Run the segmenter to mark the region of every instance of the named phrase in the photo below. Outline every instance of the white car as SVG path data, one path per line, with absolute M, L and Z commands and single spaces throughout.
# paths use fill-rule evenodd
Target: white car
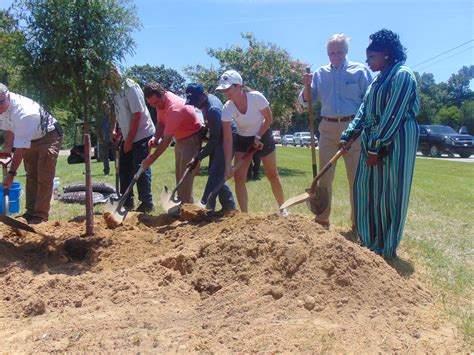
M 311 142 L 311 137 L 310 132 L 296 132 L 294 135 L 294 140 L 293 145 L 302 147 L 306 146 L 310 146 Z M 316 136 L 314 136 L 315 148 L 318 144 L 318 140 Z
M 286 146 L 287 145 L 293 145 L 294 143 L 294 137 L 295 136 L 287 134 L 289 135 L 284 135 L 281 141 L 282 145 Z

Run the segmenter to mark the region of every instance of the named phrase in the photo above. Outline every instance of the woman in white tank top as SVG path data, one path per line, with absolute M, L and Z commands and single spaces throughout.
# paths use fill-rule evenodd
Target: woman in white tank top
M 222 113 L 223 132 L 224 136 L 225 172 L 226 179 L 233 176 L 235 181 L 235 192 L 242 212 L 248 212 L 248 196 L 246 186 L 247 171 L 250 165 L 251 159 L 245 159 L 240 167 L 235 171 L 232 166 L 232 144 L 233 140 L 231 124 L 232 120 L 236 123 L 237 131 L 235 146 L 236 150 L 235 154 L 234 165 L 242 161 L 245 154 L 252 146 L 258 149 L 256 154 L 260 155 L 266 175 L 271 185 L 273 194 L 279 207 L 284 201 L 283 190 L 277 167 L 275 144 L 269 128 L 273 120 L 272 113 L 267 100 L 260 92 L 251 90 L 244 86 L 240 74 L 233 70 L 228 70 L 221 76 L 217 90 L 221 90 L 229 100 L 224 105 Z M 282 215 L 286 216 L 287 212 L 283 210 Z

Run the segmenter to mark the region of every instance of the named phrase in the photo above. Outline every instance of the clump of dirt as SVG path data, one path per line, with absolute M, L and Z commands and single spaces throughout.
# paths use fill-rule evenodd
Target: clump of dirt
M 465 349 L 455 327 L 443 318 L 428 289 L 418 281 L 415 272 L 404 277 L 382 259 L 337 233 L 325 231 L 306 218 L 298 215 L 282 218 L 276 215 L 250 215 L 241 213 L 206 224 L 189 223 L 163 215 L 151 216 L 129 213 L 123 224 L 111 231 L 102 218 L 96 220 L 95 237 L 84 237 L 84 221 L 49 222 L 37 226 L 37 230 L 55 236 L 52 241 L 28 233 L 19 236 L 4 226 L 0 226 L 0 336 L 3 350 L 8 352 L 99 351 L 144 352 L 233 352 L 237 351 L 252 352 L 455 352 Z M 71 244 L 84 253 L 82 258 L 71 257 Z
M 210 219 L 207 215 L 207 210 L 204 208 L 202 208 L 193 204 L 183 204 L 180 209 L 180 219 L 184 221 L 199 223 L 200 222 L 207 221 Z
M 114 229 L 120 225 L 120 223 L 114 218 L 113 214 L 109 212 L 105 212 L 103 215 L 103 218 L 106 224 L 107 228 L 112 229 Z

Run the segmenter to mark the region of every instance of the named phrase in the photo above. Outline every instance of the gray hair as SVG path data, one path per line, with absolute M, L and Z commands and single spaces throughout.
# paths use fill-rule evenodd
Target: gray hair
M 326 48 L 328 48 L 329 44 L 332 43 L 343 43 L 347 53 L 349 46 L 350 42 L 350 38 L 345 35 L 346 34 L 341 33 L 339 34 L 333 34 L 328 40 L 326 44 Z
M 8 87 L 2 83 L 0 83 L 0 94 L 5 94 L 9 92 Z

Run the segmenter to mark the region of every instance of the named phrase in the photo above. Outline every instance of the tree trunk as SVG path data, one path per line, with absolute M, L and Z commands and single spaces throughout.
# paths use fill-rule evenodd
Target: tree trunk
M 90 172 L 91 164 L 91 147 L 90 136 L 88 133 L 84 135 L 84 153 L 85 165 L 86 171 L 85 169 L 86 179 L 86 236 L 94 236 L 93 215 L 92 187 L 91 174 L 91 170 Z

